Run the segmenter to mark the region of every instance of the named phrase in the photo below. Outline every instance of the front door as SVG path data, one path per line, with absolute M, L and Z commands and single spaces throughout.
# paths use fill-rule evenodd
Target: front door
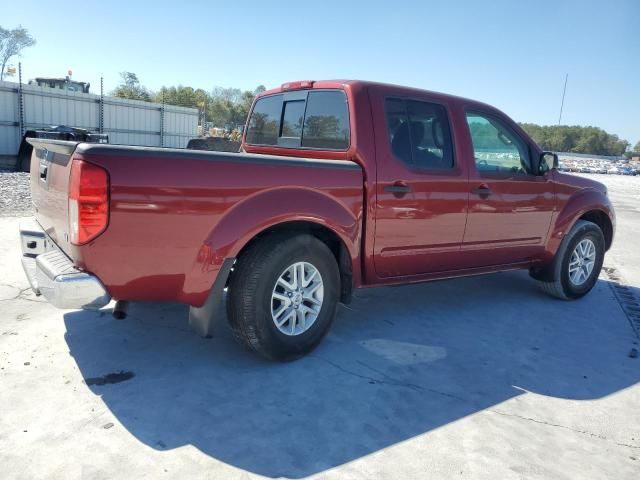
M 537 163 L 532 160 L 532 150 L 528 144 L 507 121 L 493 114 L 480 111 L 466 111 L 466 119 L 473 149 L 473 160 L 467 163 L 471 166 L 469 181 L 470 193 L 468 218 L 461 253 L 467 267 L 480 267 L 525 262 L 534 258 L 542 252 L 549 229 L 555 202 L 552 182 L 549 175 L 538 175 L 534 173 Z
M 456 157 L 447 106 L 442 104 L 418 98 L 385 97 L 383 93 L 372 93 L 372 106 L 375 125 L 377 176 L 374 262 L 377 276 L 385 278 L 433 273 L 457 268 L 458 254 L 464 234 L 468 197 L 468 174 Z

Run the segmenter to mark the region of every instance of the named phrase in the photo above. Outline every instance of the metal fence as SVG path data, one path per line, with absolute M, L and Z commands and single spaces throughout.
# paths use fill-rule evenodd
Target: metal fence
M 0 82 L 0 156 L 9 157 L 16 156 L 23 133 L 27 130 L 57 125 L 63 125 L 88 129 L 97 132 L 109 134 L 110 143 L 121 144 L 184 148 L 189 140 L 197 136 L 200 117 L 199 109 L 105 96 L 102 87 L 100 95 L 23 84 L 21 75 L 17 83 L 4 81 Z

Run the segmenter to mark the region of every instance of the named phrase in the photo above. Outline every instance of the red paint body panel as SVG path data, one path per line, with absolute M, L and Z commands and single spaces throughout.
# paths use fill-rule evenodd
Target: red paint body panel
M 539 265 L 551 261 L 565 233 L 581 215 L 594 210 L 602 212 L 616 225 L 613 211 L 602 184 L 552 171 L 541 176 L 527 175 L 506 177 L 477 172 L 465 110 L 488 112 L 509 125 L 529 147 L 532 158 L 540 156 L 540 149 L 511 119 L 490 106 L 462 98 L 410 88 L 357 81 L 325 81 L 313 83 L 313 89 L 344 89 L 347 98 L 351 133 L 349 148 L 343 152 L 242 144 L 246 155 L 150 148 L 80 145 L 72 156 L 105 168 L 110 178 L 110 215 L 107 230 L 87 245 L 76 246 L 69 244 L 67 202 L 69 155 L 55 154 L 46 189 L 34 173 L 31 183 L 40 224 L 79 267 L 98 276 L 114 299 L 176 301 L 202 306 L 225 258 L 234 257 L 258 234 L 274 226 L 293 221 L 306 221 L 325 226 L 340 238 L 352 259 L 354 287 L 415 282 Z M 412 170 L 395 157 L 388 143 L 384 101 L 387 95 L 442 104 L 449 116 L 454 152 L 454 169 L 438 171 Z M 384 189 L 398 181 L 411 187 L 411 193 L 401 197 Z M 470 192 L 479 185 L 489 186 L 494 194 L 484 200 Z M 32 172 L 38 171 L 40 153 L 34 149 Z M 282 89 L 273 89 L 260 96 L 279 93 Z
M 170 150 L 147 154 L 148 149 L 107 146 L 88 146 L 79 148 L 73 157 L 104 167 L 110 174 L 110 222 L 105 232 L 87 245 L 59 244 L 80 268 L 97 275 L 115 299 L 178 301 L 197 306 L 203 304 L 224 258 L 235 256 L 254 235 L 273 225 L 288 221 L 304 220 L 327 225 L 348 245 L 353 263 L 359 265 L 363 186 L 361 169 L 351 162 L 335 162 L 336 166 L 318 167 L 309 162 L 286 163 L 286 159 L 275 159 L 270 163 L 255 161 L 255 155 L 239 162 L 241 155 Z M 46 227 L 50 220 L 38 212 L 38 220 Z M 56 232 L 69 229 L 63 222 L 56 222 Z
M 556 191 L 556 201 L 557 207 L 552 222 L 552 228 L 549 234 L 542 259 L 543 262 L 550 261 L 557 250 L 563 237 L 580 217 L 588 212 L 598 211 L 604 213 L 611 223 L 612 229 L 612 238 L 615 231 L 616 223 L 615 212 L 611 203 L 607 196 L 606 187 L 601 183 L 557 171 L 552 171 L 553 179 Z
M 57 153 L 50 150 L 47 154 L 51 162 L 46 184 L 41 181 L 38 174 L 32 174 L 30 178 L 32 197 L 32 201 L 36 208 L 36 213 L 38 220 L 52 240 L 67 252 L 71 246 L 68 236 L 68 219 L 69 178 L 71 165 L 71 154 Z M 31 161 L 30 172 L 39 172 L 42 152 L 34 148 Z

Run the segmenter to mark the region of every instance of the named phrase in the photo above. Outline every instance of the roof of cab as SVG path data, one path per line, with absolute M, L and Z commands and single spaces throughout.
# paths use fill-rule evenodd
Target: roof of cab
M 471 99 L 454 95 L 423 89 L 394 84 L 361 80 L 336 79 L 334 80 L 324 80 L 310 81 L 310 80 L 286 82 L 278 87 L 270 89 L 258 95 L 258 97 L 290 91 L 296 89 L 285 89 L 283 85 L 305 82 L 313 82 L 311 88 L 306 87 L 300 89 L 321 89 L 344 88 L 346 85 L 362 87 L 382 87 L 398 93 L 404 93 L 427 94 L 445 101 L 452 101 L 481 106 L 486 108 L 495 109 L 493 106 Z

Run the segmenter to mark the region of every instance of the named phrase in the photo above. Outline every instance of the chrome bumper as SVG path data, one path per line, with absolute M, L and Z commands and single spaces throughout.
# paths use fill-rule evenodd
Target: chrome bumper
M 110 297 L 98 278 L 88 273 L 78 270 L 71 261 L 53 242 L 34 219 L 20 224 L 20 231 L 23 268 L 33 290 L 38 295 L 43 295 L 50 303 L 59 308 L 66 309 L 97 309 L 109 303 Z

